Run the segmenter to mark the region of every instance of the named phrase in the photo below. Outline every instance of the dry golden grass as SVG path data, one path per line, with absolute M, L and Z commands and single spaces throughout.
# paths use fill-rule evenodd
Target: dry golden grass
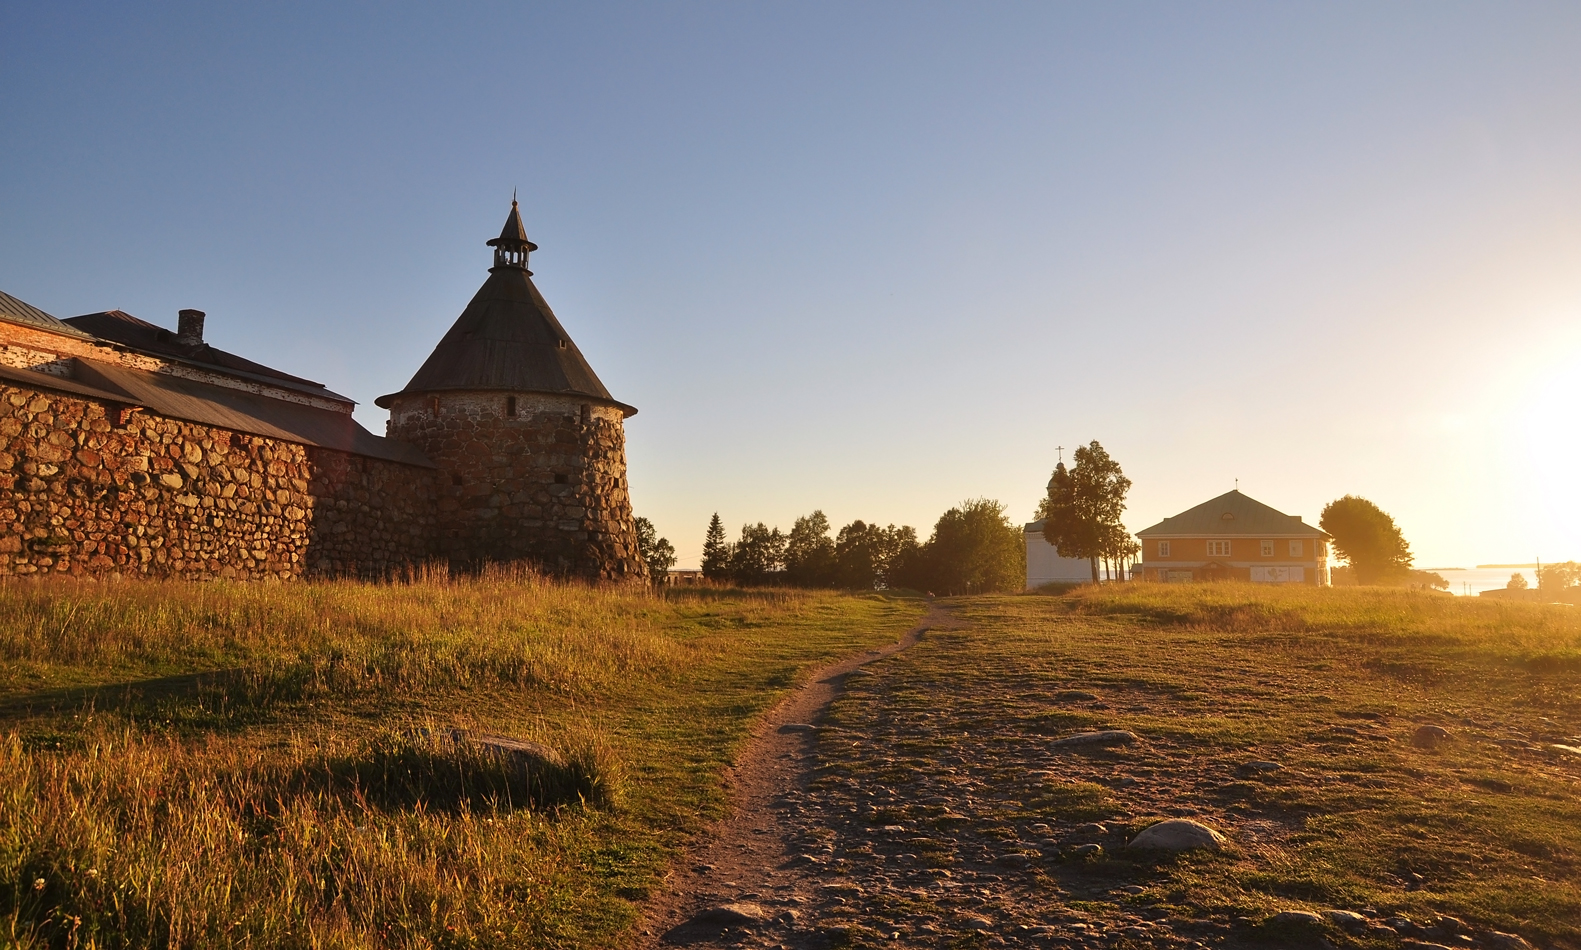
M 914 602 L 790 592 L 599 590 L 518 573 L 467 579 L 427 578 L 411 584 L 7 583 L 0 593 L 0 943 L 23 947 L 448 947 L 609 946 L 617 941 L 672 851 L 721 801 L 717 779 L 755 715 L 811 665 L 894 636 L 921 612 Z M 528 770 L 496 754 L 438 740 L 436 727 L 458 725 L 533 739 L 555 749 L 561 762 Z

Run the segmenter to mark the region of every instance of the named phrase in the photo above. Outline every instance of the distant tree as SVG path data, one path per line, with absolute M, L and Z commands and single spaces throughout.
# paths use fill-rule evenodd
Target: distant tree
M 1026 584 L 1025 546 L 1020 528 L 1010 522 L 1001 503 L 987 499 L 974 499 L 948 510 L 938 519 L 928 542 L 922 546 L 919 560 L 927 579 L 926 589 L 948 595 L 1021 590 Z
M 1529 583 L 1521 572 L 1514 572 L 1511 576 L 1506 586 L 1507 590 L 1518 590 L 1523 591 L 1529 589 Z
M 1546 595 L 1555 595 L 1564 590 L 1581 585 L 1581 566 L 1574 561 L 1568 561 L 1543 566 L 1536 570 L 1539 590 Z
M 787 582 L 798 587 L 825 587 L 833 585 L 835 569 L 835 541 L 830 535 L 830 522 L 821 510 L 816 510 L 809 515 L 797 519 L 786 539 L 784 559 Z
M 1320 528 L 1332 536 L 1336 553 L 1354 568 L 1357 583 L 1363 585 L 1398 585 L 1408 581 L 1413 561 L 1409 546 L 1392 518 L 1371 501 L 1355 496 L 1347 495 L 1332 502 L 1324 508 L 1320 520 Z
M 725 579 L 730 576 L 731 560 L 731 547 L 726 540 L 725 530 L 717 512 L 712 517 L 708 527 L 702 553 L 701 570 L 704 577 L 711 580 Z
M 1430 589 L 1447 591 L 1450 583 L 1438 572 L 1423 570 L 1410 570 L 1407 576 L 1406 586 L 1413 588 Z
M 1140 544 L 1123 525 L 1110 525 L 1104 533 L 1102 544 L 1102 559 L 1111 577 L 1118 580 L 1125 580 L 1129 578 L 1128 567 L 1141 552 Z
M 658 586 L 664 584 L 669 570 L 677 562 L 673 545 L 665 539 L 656 535 L 656 530 L 650 521 L 643 517 L 636 517 L 635 522 L 639 554 L 647 564 L 651 581 Z
M 908 526 L 883 528 L 857 520 L 841 529 L 835 541 L 834 581 L 838 586 L 853 590 L 872 590 L 889 586 L 889 570 L 896 561 L 905 559 L 917 545 L 915 530 Z
M 1120 520 L 1125 508 L 1125 497 L 1132 483 L 1098 442 L 1093 440 L 1089 445 L 1076 448 L 1073 468 L 1067 471 L 1063 463 L 1058 464 L 1047 486 L 1047 493 L 1037 512 L 1044 521 L 1044 537 L 1064 557 L 1086 558 L 1089 562 L 1093 584 L 1100 582 L 1099 559 L 1118 555 L 1122 549 L 1117 537 L 1122 534 L 1129 538 Z
M 754 525 L 743 525 L 739 539 L 731 550 L 729 562 L 731 575 L 737 583 L 743 585 L 762 585 L 777 579 L 784 566 L 785 538 L 778 528 L 771 528 L 760 522 Z

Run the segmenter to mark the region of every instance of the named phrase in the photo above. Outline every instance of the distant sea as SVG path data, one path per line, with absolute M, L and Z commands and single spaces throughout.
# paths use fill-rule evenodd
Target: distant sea
M 1537 583 L 1535 570 L 1531 568 L 1485 568 L 1461 570 L 1436 570 L 1449 584 L 1451 594 L 1477 596 L 1481 591 L 1506 587 L 1512 574 L 1519 573 L 1525 577 L 1529 585 L 1535 588 Z

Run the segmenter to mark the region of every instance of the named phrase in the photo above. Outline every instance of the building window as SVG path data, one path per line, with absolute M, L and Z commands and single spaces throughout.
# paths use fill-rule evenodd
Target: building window
M 1274 556 L 1275 550 L 1275 542 L 1266 540 L 1261 542 L 1261 555 L 1264 557 L 1270 557 Z
M 1167 541 L 1159 541 L 1157 550 L 1160 557 L 1169 557 L 1171 554 L 1171 542 Z
M 517 397 L 513 395 L 506 398 L 506 415 L 510 417 L 514 417 L 518 414 Z
M 1211 557 L 1228 557 L 1231 553 L 1231 542 L 1228 540 L 1209 540 L 1207 543 L 1207 555 Z
M 1303 541 L 1299 540 L 1291 540 L 1289 543 L 1289 552 L 1290 556 L 1297 557 L 1303 556 Z

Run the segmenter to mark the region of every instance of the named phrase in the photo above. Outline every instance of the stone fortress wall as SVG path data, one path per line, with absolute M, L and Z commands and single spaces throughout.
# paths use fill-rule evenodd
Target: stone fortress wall
M 528 242 L 516 202 L 498 239 L 488 279 L 405 389 L 374 401 L 392 412 L 386 439 L 365 431 L 353 418 L 354 401 L 315 383 L 216 349 L 203 340 L 204 312 L 182 309 L 175 332 L 114 309 L 61 320 L 0 291 L 0 575 L 96 574 L 207 578 L 387 577 L 432 560 L 467 571 L 492 562 L 531 562 L 550 572 L 600 579 L 646 579 L 647 568 L 638 551 L 626 477 L 623 419 L 637 410 L 612 399 L 530 280 Z
M 394 398 L 387 437 L 416 446 L 441 466 L 437 489 L 441 525 L 436 532 L 436 554 L 452 562 L 473 563 L 533 558 L 549 570 L 607 579 L 641 576 L 644 571 L 637 547 L 626 476 L 622 410 L 576 397 L 535 393 L 447 392 Z
M 434 529 L 432 470 L 172 419 L 66 393 L 0 380 L 0 575 L 82 574 L 201 578 L 283 579 L 311 575 L 383 576 L 429 557 Z

